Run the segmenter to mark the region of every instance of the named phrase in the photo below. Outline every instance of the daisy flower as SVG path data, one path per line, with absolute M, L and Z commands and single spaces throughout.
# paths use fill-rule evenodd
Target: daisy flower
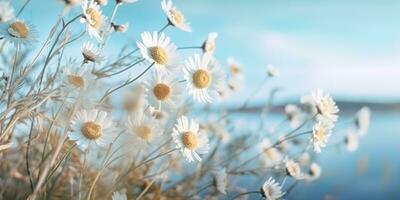
M 282 199 L 282 198 L 285 194 L 285 192 L 282 192 L 282 186 L 280 186 L 271 176 L 263 185 L 261 189 L 261 196 L 268 200 L 277 200 Z
M 86 44 L 85 42 L 81 48 L 81 50 L 84 60 L 85 63 L 91 62 L 96 63 L 100 63 L 103 59 L 103 57 L 102 57 L 99 49 L 92 44 L 88 42 Z
M 21 20 L 15 19 L 17 20 L 12 20 L 0 25 L 0 35 L 4 37 L 5 40 L 16 45 L 20 44 L 25 45 L 30 45 L 36 41 L 38 37 L 34 26 Z
M 294 128 L 298 127 L 300 125 L 301 121 L 301 112 L 299 108 L 295 105 L 291 104 L 289 104 L 285 106 L 285 111 L 287 118 L 289 121 L 291 127 Z
M 280 151 L 277 148 L 273 147 L 272 146 L 270 140 L 266 139 L 263 139 L 259 145 L 259 148 L 263 156 L 262 158 L 265 166 L 271 166 L 276 164 L 282 159 L 282 155 Z
M 149 81 L 145 83 L 145 85 L 147 92 L 147 97 L 150 105 L 151 105 L 161 110 L 162 106 L 166 106 L 168 108 L 172 108 L 176 107 L 179 102 L 181 94 L 181 90 L 180 85 L 177 81 L 172 80 L 171 77 L 157 73 L 153 73 L 152 77 Z
M 193 120 L 189 120 L 186 116 L 181 116 L 183 117 L 178 118 L 172 133 L 172 136 L 177 148 L 181 151 L 188 162 L 193 162 L 196 158 L 196 160 L 201 161 L 199 154 L 204 154 L 208 153 L 209 149 L 208 139 L 205 133 L 199 131 L 199 124 Z
M 157 121 L 157 123 L 161 125 L 165 125 L 168 121 L 169 117 L 169 113 L 165 111 L 161 110 L 159 110 L 153 107 L 154 106 L 149 106 L 146 113 L 147 114 L 151 117 Z
M 350 130 L 346 136 L 345 141 L 346 147 L 349 152 L 353 152 L 356 151 L 359 145 L 359 140 L 358 135 L 351 131 Z
M 213 180 L 213 184 L 219 192 L 223 194 L 226 194 L 227 182 L 227 176 L 226 169 L 224 168 L 220 169 L 219 169 L 213 172 L 213 176 L 214 176 Z
M 336 104 L 332 98 L 329 94 L 323 92 L 322 90 L 318 89 L 316 92 L 312 93 L 312 97 L 316 105 L 317 110 L 320 117 L 327 119 L 327 120 L 332 122 L 336 122 L 338 117 L 337 114 L 339 111 L 338 106 L 337 108 Z
M 10 3 L 11 2 L 5 1 L 0 1 L 0 23 L 3 23 L 8 21 L 14 18 L 14 10 Z
M 240 80 L 243 76 L 242 69 L 241 71 L 240 63 L 237 61 L 232 57 L 228 57 L 227 62 L 229 68 L 230 74 L 234 77 L 240 78 Z
M 291 159 L 287 159 L 286 157 L 285 162 L 285 167 L 287 175 L 289 175 L 296 179 L 302 179 L 303 177 L 303 173 L 302 175 L 301 169 L 298 163 Z
M 89 68 L 81 67 L 74 67 L 72 66 L 73 62 L 69 67 L 65 67 L 64 73 L 64 79 L 63 81 L 65 86 L 67 87 L 68 91 L 83 91 L 87 90 L 88 86 L 89 88 L 95 80 L 95 76 L 92 74 L 90 69 Z
M 129 113 L 143 113 L 144 109 L 144 104 L 145 106 L 146 102 L 145 96 L 146 98 L 145 92 L 145 88 L 141 85 L 134 85 L 125 95 L 123 101 L 123 109 Z
M 91 37 L 95 37 L 100 43 L 102 40 L 101 33 L 105 27 L 106 23 L 106 17 L 102 15 L 102 13 L 100 9 L 100 6 L 95 1 L 91 0 L 83 0 L 82 7 L 83 13 L 83 17 L 80 19 L 81 23 L 86 23 L 86 27 L 87 31 Z
M 112 27 L 113 28 L 115 32 L 122 33 L 123 33 L 127 31 L 129 26 L 129 23 L 121 24 L 119 24 L 111 23 Z
M 144 114 L 138 114 L 134 116 L 129 116 L 127 121 L 127 131 L 132 135 L 138 140 L 140 144 L 148 144 L 152 143 L 155 139 L 158 139 L 160 135 L 161 137 L 162 131 L 154 119 Z
M 320 153 L 322 148 L 326 147 L 326 144 L 328 140 L 331 135 L 331 130 L 333 127 L 333 125 L 329 123 L 324 122 L 320 120 L 320 121 L 317 122 L 313 127 L 311 142 L 313 143 L 314 149 L 315 152 Z
M 183 14 L 173 5 L 171 0 L 163 0 L 161 3 L 162 10 L 163 10 L 168 19 L 169 24 L 174 26 L 183 31 L 187 32 L 191 32 L 192 30 L 189 23 L 186 20 Z
M 274 78 L 272 77 L 278 77 L 279 75 L 279 71 L 274 67 L 270 64 L 269 64 L 266 69 L 267 69 L 267 73 L 268 77 Z
M 202 47 L 204 53 L 208 53 L 212 54 L 215 50 L 216 46 L 215 44 L 215 40 L 218 36 L 218 33 L 214 32 L 212 32 L 208 34 L 208 39 L 203 42 Z
M 209 54 L 204 54 L 202 58 L 197 54 L 195 54 L 194 57 L 189 57 L 185 62 L 184 75 L 187 85 L 187 89 L 189 90 L 189 94 L 193 96 L 196 101 L 203 102 L 210 102 L 218 96 L 218 91 L 221 87 L 223 78 L 223 74 L 218 65 L 214 62 L 210 62 L 211 58 Z
M 114 192 L 112 196 L 112 200 L 127 200 L 126 190 L 125 189 L 118 191 Z
M 308 173 L 307 180 L 313 181 L 317 179 L 321 176 L 321 170 L 322 172 L 321 168 L 318 164 L 314 163 L 313 162 L 310 166 L 309 172 Z
M 369 108 L 367 107 L 363 107 L 357 112 L 356 117 L 356 122 L 355 122 L 358 129 L 358 133 L 362 136 L 364 136 L 367 132 L 369 128 L 370 124 L 371 112 Z
M 139 48 L 143 58 L 144 58 L 151 63 L 154 63 L 157 72 L 162 73 L 169 73 L 175 69 L 176 53 L 176 47 L 164 33 L 160 33 L 154 32 L 152 34 L 148 32 L 141 33 L 142 42 L 137 42 L 138 49 Z
M 68 136 L 73 141 L 75 141 L 79 148 L 83 151 L 87 149 L 89 145 L 93 142 L 99 146 L 103 147 L 113 142 L 113 140 L 115 137 L 113 123 L 111 119 L 106 112 L 94 109 L 92 110 L 82 110 L 77 113 L 74 118 L 71 122 L 71 128 L 72 130 Z

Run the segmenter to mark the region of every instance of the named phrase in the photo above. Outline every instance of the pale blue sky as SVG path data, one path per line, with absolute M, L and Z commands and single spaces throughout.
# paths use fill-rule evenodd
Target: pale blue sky
M 317 1 L 305 0 L 301 1 L 293 0 L 177 0 L 173 1 L 191 23 L 193 27 L 193 33 L 185 33 L 170 28 L 166 32 L 178 46 L 186 46 L 201 43 L 206 37 L 209 32 L 215 31 L 219 33 L 216 56 L 223 64 L 228 56 L 234 56 L 243 66 L 246 76 L 245 87 L 255 86 L 263 80 L 266 64 L 272 64 L 281 71 L 281 77 L 271 84 L 283 86 L 287 88 L 282 96 L 289 97 L 304 94 L 316 88 L 321 88 L 330 92 L 338 98 L 342 98 L 354 100 L 368 100 L 391 101 L 400 99 L 400 37 L 400 28 L 399 24 L 400 14 L 400 2 L 387 0 L 377 1 L 353 0 Z M 123 5 L 116 17 L 116 21 L 121 23 L 130 22 L 130 27 L 127 34 L 113 36 L 108 50 L 112 50 L 127 42 L 132 43 L 132 49 L 141 32 L 157 30 L 165 24 L 165 18 L 160 7 L 160 0 L 140 0 L 137 4 Z M 31 21 L 39 27 L 39 32 L 47 34 L 50 24 L 56 20 L 56 15 L 61 9 L 61 5 L 54 0 L 32 0 L 32 5 L 28 6 L 22 17 Z M 109 4 L 103 12 L 109 16 L 115 1 L 109 0 Z M 261 93 L 257 98 L 264 98 L 266 94 Z M 75 8 L 72 13 L 80 12 L 79 8 Z M 249 90 L 240 93 L 246 95 Z M 18 0 L 17 5 L 22 1 Z

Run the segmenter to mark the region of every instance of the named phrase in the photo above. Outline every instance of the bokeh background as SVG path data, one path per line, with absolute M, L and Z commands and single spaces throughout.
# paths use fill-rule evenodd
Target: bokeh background
M 362 138 L 359 150 L 351 154 L 341 149 L 331 148 L 321 154 L 318 160 L 323 169 L 323 175 L 321 179 L 313 183 L 297 187 L 290 197 L 297 199 L 321 199 L 333 197 L 337 199 L 400 199 L 400 138 L 399 134 L 400 126 L 400 46 L 400 1 L 382 0 L 378 1 L 368 0 L 340 0 L 330 1 L 304 0 L 300 1 L 290 0 L 174 0 L 174 2 L 192 24 L 193 32 L 189 34 L 171 29 L 165 31 L 179 47 L 201 44 L 209 32 L 218 32 L 216 57 L 224 64 L 227 57 L 234 56 L 241 64 L 245 77 L 242 88 L 256 88 L 263 82 L 266 72 L 266 65 L 271 64 L 281 72 L 279 78 L 267 84 L 263 89 L 278 86 L 284 89 L 279 93 L 276 104 L 280 104 L 298 101 L 299 96 L 317 88 L 321 88 L 331 93 L 338 102 L 342 112 L 340 121 L 345 123 L 351 119 L 351 114 L 363 105 L 369 106 L 372 111 L 371 128 L 367 136 Z M 135 48 L 135 42 L 143 31 L 158 31 L 166 22 L 159 0 L 140 0 L 135 4 L 122 6 L 116 17 L 116 21 L 120 23 L 130 22 L 127 34 L 113 36 L 104 52 L 112 52 L 128 42 Z M 22 15 L 23 19 L 28 20 L 36 26 L 41 37 L 45 37 L 62 9 L 62 3 L 56 0 L 32 0 Z M 225 105 L 234 107 L 244 101 L 252 91 L 247 89 L 241 91 Z M 268 92 L 262 91 L 252 98 L 251 106 L 257 106 L 267 98 Z M 104 8 L 104 14 L 110 15 L 114 2 L 109 0 L 109 5 Z M 71 18 L 80 12 L 80 8 L 74 8 L 66 18 Z M 24 1 L 15 0 L 13 4 L 18 9 Z M 243 115 L 245 127 L 251 116 Z M 276 116 L 270 123 L 278 123 L 280 118 Z M 76 27 L 84 27 L 77 22 Z M 86 37 L 82 41 L 91 39 Z

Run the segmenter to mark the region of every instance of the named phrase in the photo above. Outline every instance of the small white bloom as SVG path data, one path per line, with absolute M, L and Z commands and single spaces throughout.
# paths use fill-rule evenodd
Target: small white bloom
M 14 18 L 14 10 L 9 1 L 0 1 L 0 23 L 3 23 L 8 21 Z
M 214 178 L 213 185 L 214 183 L 214 185 L 220 193 L 225 194 L 226 194 L 227 182 L 227 176 L 226 169 L 224 168 L 220 169 L 219 169 L 213 172 Z
M 5 23 L 1 23 L 0 28 L 0 38 L 4 36 L 4 40 L 9 42 L 15 45 L 31 45 L 35 42 L 37 41 L 38 35 L 35 28 L 32 24 L 24 22 L 24 21 L 16 19 L 12 20 L 10 20 Z
M 312 93 L 313 100 L 315 101 L 316 107 L 320 117 L 327 119 L 327 120 L 332 122 L 336 122 L 338 117 L 337 114 L 339 111 L 338 106 L 337 108 L 336 104 L 332 98 L 329 94 L 323 92 L 322 90 L 318 89 L 316 92 Z
M 216 47 L 215 42 L 216 38 L 218 37 L 218 33 L 214 32 L 212 32 L 208 34 L 208 39 L 203 42 L 202 47 L 204 53 L 212 53 L 210 54 L 214 53 Z
M 304 178 L 304 174 L 301 171 L 301 169 L 298 163 L 291 159 L 287 159 L 286 157 L 285 162 L 285 166 L 287 174 L 291 176 L 296 179 L 302 179 Z
M 191 162 L 195 160 L 201 161 L 199 154 L 204 154 L 208 153 L 210 147 L 209 147 L 207 135 L 203 132 L 199 132 L 199 124 L 193 120 L 189 120 L 186 116 L 181 116 L 183 117 L 178 118 L 172 133 L 172 136 L 177 148 L 182 152 L 187 161 Z
M 227 62 L 229 69 L 230 73 L 232 76 L 240 79 L 243 78 L 243 74 L 241 68 L 240 63 L 237 61 L 232 57 L 228 57 Z
M 351 131 L 350 130 L 346 136 L 345 141 L 346 147 L 349 152 L 353 152 L 356 151 L 359 145 L 359 140 L 358 135 Z
M 106 18 L 103 14 L 102 16 L 102 10 L 101 12 L 100 7 L 96 1 L 90 0 L 83 0 L 82 7 L 83 13 L 83 17 L 80 19 L 81 23 L 86 23 L 86 27 L 87 31 L 91 37 L 95 37 L 100 43 L 103 40 L 101 36 L 102 32 L 106 29 L 104 28 L 107 27 Z
M 328 140 L 331 135 L 331 130 L 333 127 L 333 125 L 329 123 L 319 120 L 314 126 L 313 128 L 311 142 L 313 143 L 314 149 L 315 152 L 320 153 L 322 148 L 326 147 L 326 144 Z
M 321 168 L 318 164 L 314 163 L 313 162 L 310 166 L 309 172 L 307 178 L 307 180 L 312 181 L 316 180 L 317 179 L 321 176 L 321 170 L 322 172 Z
M 210 102 L 217 97 L 218 91 L 222 86 L 223 74 L 216 62 L 210 62 L 211 58 L 209 54 L 204 54 L 202 58 L 197 54 L 195 54 L 194 57 L 189 57 L 185 62 L 184 75 L 187 85 L 187 89 L 189 90 L 189 94 L 193 96 L 195 100 L 205 103 L 206 102 Z
M 92 44 L 88 42 L 86 44 L 85 42 L 81 48 L 81 51 L 84 58 L 84 60 L 87 64 L 87 62 L 100 63 L 103 59 L 103 58 L 99 49 Z
M 369 108 L 367 107 L 363 107 L 357 112 L 356 117 L 356 127 L 357 125 L 359 135 L 364 136 L 367 132 L 369 128 L 370 124 L 371 112 Z
M 95 80 L 95 76 L 92 74 L 90 69 L 85 67 L 81 67 L 76 63 L 72 63 L 70 64 L 64 68 L 63 75 L 64 73 L 63 81 L 68 90 L 68 92 L 73 91 L 84 91 L 88 89 L 92 85 Z
M 279 71 L 270 64 L 269 64 L 266 69 L 267 69 L 267 75 L 270 77 L 279 77 Z
M 282 199 L 285 194 L 285 192 L 282 192 L 282 186 L 280 186 L 271 176 L 263 185 L 261 189 L 261 192 L 262 196 L 268 200 L 278 200 Z
M 176 47 L 164 33 L 160 33 L 154 32 L 152 34 L 148 32 L 141 33 L 142 42 L 137 42 L 138 49 L 139 48 L 143 58 L 144 58 L 149 62 L 154 64 L 158 73 L 169 74 L 175 70 L 176 66 L 176 61 L 177 57 L 176 52 Z
M 144 114 L 137 114 L 134 116 L 130 116 L 128 117 L 127 128 L 128 133 L 132 135 L 138 140 L 140 145 L 153 143 L 152 142 L 157 139 L 162 135 L 162 131 L 154 119 Z
M 126 32 L 129 26 L 129 23 L 122 24 L 118 24 L 112 23 L 112 26 L 115 32 L 122 33 Z
M 75 141 L 79 148 L 84 151 L 88 148 L 89 144 L 93 142 L 102 147 L 103 147 L 113 142 L 113 140 L 115 137 L 115 133 L 112 120 L 111 119 L 106 112 L 94 109 L 92 110 L 82 110 L 77 113 L 74 118 L 71 122 L 71 131 L 68 137 L 72 140 Z
M 153 75 L 151 79 L 145 83 L 145 86 L 147 93 L 149 104 L 155 107 L 160 111 L 162 107 L 171 108 L 176 108 L 180 100 L 181 94 L 181 85 L 176 81 L 171 79 L 171 77 L 157 73 L 153 73 Z
M 184 15 L 173 5 L 171 0 L 163 0 L 161 3 L 162 10 L 163 10 L 168 19 L 168 22 L 172 25 L 186 32 L 191 32 L 192 30 L 190 25 L 186 20 Z
M 273 147 L 270 141 L 270 140 L 264 138 L 259 145 L 259 147 L 260 151 L 263 155 L 262 159 L 265 166 L 269 167 L 277 164 L 281 161 L 283 156 L 282 155 L 280 151 L 277 148 Z
M 294 128 L 298 127 L 300 125 L 301 121 L 301 112 L 300 108 L 295 105 L 291 104 L 289 104 L 285 106 L 285 112 L 288 119 L 291 127 Z

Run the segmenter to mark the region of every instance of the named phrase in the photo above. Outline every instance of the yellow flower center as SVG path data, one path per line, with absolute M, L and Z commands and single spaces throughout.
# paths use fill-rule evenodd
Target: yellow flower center
M 23 38 L 27 38 L 29 35 L 29 29 L 25 23 L 18 21 L 11 23 L 8 29 L 9 34 L 13 36 L 14 37 Z
M 89 122 L 85 122 L 81 128 L 81 132 L 87 139 L 94 140 L 100 138 L 102 134 L 102 129 L 101 125 L 95 122 L 91 121 Z
M 167 51 L 163 48 L 158 46 L 155 46 L 150 49 L 151 56 L 152 58 L 157 64 L 164 65 L 168 63 L 168 59 L 169 59 Z
M 198 144 L 198 142 L 196 137 L 193 132 L 187 131 L 189 132 L 184 132 L 182 135 L 182 142 L 185 148 L 190 149 L 188 150 L 193 150 L 197 148 Z
M 85 82 L 83 78 L 81 76 L 77 75 L 68 75 L 68 82 L 73 86 L 76 88 L 83 88 L 85 86 Z
M 153 89 L 154 96 L 159 100 L 162 101 L 166 100 L 170 95 L 171 91 L 171 88 L 167 85 L 163 83 L 158 83 L 158 85 L 157 83 Z
M 199 69 L 193 74 L 192 79 L 194 86 L 201 89 L 209 87 L 211 83 L 212 78 L 209 72 L 205 70 Z
M 140 125 L 142 126 L 139 126 L 135 128 L 135 133 L 136 131 L 137 136 L 144 140 L 148 141 L 147 142 L 151 141 L 153 137 L 152 130 L 149 126 L 145 125 Z
M 171 17 L 175 23 L 176 24 L 178 25 L 183 23 L 184 19 L 184 18 L 183 14 L 179 11 L 175 9 L 171 9 L 170 12 Z
M 95 9 L 91 8 L 87 8 L 89 9 L 86 9 L 86 13 L 89 17 L 90 18 L 89 21 L 90 25 L 96 29 L 99 29 L 101 27 L 102 23 L 102 17 L 99 11 Z

